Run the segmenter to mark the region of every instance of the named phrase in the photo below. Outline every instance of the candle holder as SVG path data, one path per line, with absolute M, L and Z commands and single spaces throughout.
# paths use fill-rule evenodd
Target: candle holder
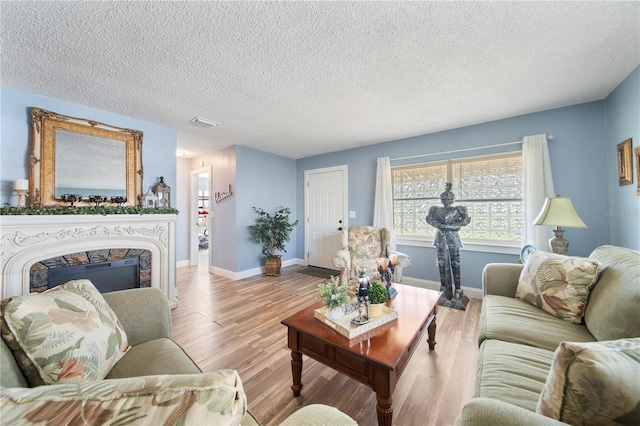
M 27 199 L 29 191 L 24 189 L 15 189 L 15 191 L 18 197 L 18 203 L 17 207 L 28 207 Z
M 89 201 L 93 203 L 96 208 L 100 206 L 105 202 L 107 201 L 107 197 L 106 196 L 94 195 L 90 195 L 89 197 Z
M 69 208 L 73 208 L 75 203 L 78 202 L 82 201 L 82 196 L 79 194 L 63 194 L 59 197 L 65 202 L 69 202 L 70 204 Z
M 111 199 L 111 201 L 117 205 L 118 207 L 122 207 L 123 204 L 126 203 L 127 199 L 126 197 L 118 196 L 112 196 Z
M 381 280 L 386 281 L 386 285 L 387 295 L 388 299 L 393 300 L 397 295 L 397 291 L 394 287 L 393 289 L 391 281 L 397 264 L 397 256 L 393 254 L 384 258 L 380 258 L 376 259 L 376 265 L 381 277 Z
M 16 179 L 14 189 L 18 197 L 18 208 L 22 207 L 24 208 L 28 207 L 27 199 L 29 190 L 29 181 L 26 179 Z

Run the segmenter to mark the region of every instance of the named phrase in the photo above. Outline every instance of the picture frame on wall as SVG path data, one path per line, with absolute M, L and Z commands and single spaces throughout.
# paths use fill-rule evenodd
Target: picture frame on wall
M 634 151 L 635 153 L 636 174 L 637 177 L 636 182 L 637 186 L 636 187 L 637 191 L 637 195 L 639 195 L 640 197 L 640 146 L 637 146 Z
M 628 185 L 633 183 L 632 149 L 632 139 L 630 138 L 622 142 L 617 145 L 618 176 L 619 178 L 619 186 Z

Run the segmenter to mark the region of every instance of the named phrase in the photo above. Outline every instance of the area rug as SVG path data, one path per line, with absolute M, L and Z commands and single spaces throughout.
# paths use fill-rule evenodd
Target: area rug
M 300 273 L 328 279 L 332 276 L 339 276 L 340 272 L 336 270 L 312 266 L 309 266 L 296 272 Z

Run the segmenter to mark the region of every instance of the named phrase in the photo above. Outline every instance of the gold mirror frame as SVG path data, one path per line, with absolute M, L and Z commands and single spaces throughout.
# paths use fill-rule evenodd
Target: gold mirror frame
M 125 143 L 126 166 L 126 190 L 127 204 L 138 207 L 142 205 L 142 182 L 143 178 L 142 155 L 142 148 L 143 132 L 136 130 L 115 127 L 94 121 L 66 116 L 31 106 L 30 186 L 30 205 L 34 207 L 41 206 L 53 206 L 63 204 L 62 200 L 55 198 L 56 129 L 107 139 L 119 141 Z M 84 200 L 74 205 L 93 205 L 89 200 Z

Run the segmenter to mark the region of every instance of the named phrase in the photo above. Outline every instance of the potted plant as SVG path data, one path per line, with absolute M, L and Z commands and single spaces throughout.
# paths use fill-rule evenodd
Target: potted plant
M 285 243 L 290 240 L 290 236 L 294 226 L 298 225 L 298 219 L 293 222 L 289 222 L 289 216 L 291 212 L 289 208 L 279 207 L 273 216 L 261 208 L 253 207 L 253 209 L 258 215 L 254 225 L 250 227 L 256 243 L 263 245 L 262 252 L 266 258 L 265 267 L 267 276 L 279 276 L 281 268 L 281 255 L 276 254 L 276 250 L 286 252 Z
M 376 281 L 371 281 L 369 289 L 369 300 L 370 304 L 369 311 L 370 317 L 374 318 L 382 316 L 382 308 L 387 299 L 387 291 L 385 287 L 380 283 Z
M 349 294 L 350 288 L 347 283 L 341 284 L 338 277 L 331 276 L 328 282 L 319 284 L 317 288 L 322 302 L 326 308 L 329 318 L 334 319 L 339 319 L 343 313 L 344 307 L 350 299 Z

